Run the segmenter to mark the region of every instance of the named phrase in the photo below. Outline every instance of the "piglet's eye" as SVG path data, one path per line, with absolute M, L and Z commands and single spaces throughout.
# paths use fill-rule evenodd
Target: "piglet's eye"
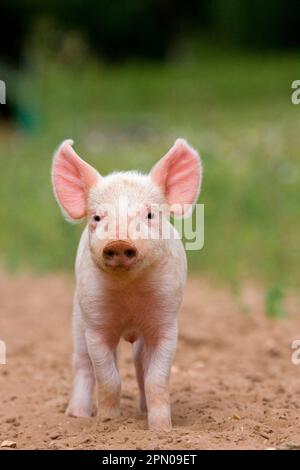
M 149 220 L 153 219 L 154 217 L 154 213 L 152 212 L 148 212 L 147 217 Z
M 99 222 L 101 219 L 99 215 L 94 215 L 93 218 L 94 221 Z

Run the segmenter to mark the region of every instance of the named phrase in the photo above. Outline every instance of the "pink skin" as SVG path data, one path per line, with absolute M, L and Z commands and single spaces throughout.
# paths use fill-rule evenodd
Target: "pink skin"
M 177 315 L 181 302 L 186 276 L 186 258 L 182 243 L 178 238 L 165 239 L 161 237 L 157 214 L 149 221 L 149 207 L 160 204 L 177 205 L 173 212 L 177 215 L 184 215 L 183 204 L 194 204 L 198 195 L 201 179 L 201 166 L 198 154 L 183 139 L 178 139 L 166 155 L 159 161 L 147 176 L 134 172 L 116 173 L 103 177 L 74 152 L 71 140 L 63 142 L 53 158 L 52 177 L 55 195 L 66 217 L 75 221 L 87 217 L 87 225 L 81 237 L 76 260 L 76 285 L 73 310 L 73 331 L 74 347 L 73 360 L 74 378 L 72 395 L 66 413 L 71 416 L 88 417 L 92 415 L 94 385 L 97 381 L 98 413 L 101 419 L 109 419 L 119 416 L 121 385 L 117 362 L 117 348 L 121 337 L 133 344 L 133 353 L 137 379 L 140 391 L 140 404 L 142 411 L 147 411 L 149 428 L 155 430 L 167 430 L 171 428 L 169 385 L 170 370 L 176 346 L 177 334 Z M 127 221 L 137 223 L 146 230 L 150 229 L 159 236 L 149 239 L 137 238 L 132 239 L 127 226 L 125 230 L 120 221 L 123 216 Z M 104 227 L 107 222 L 114 220 L 118 236 L 104 235 Z M 141 206 L 138 214 L 128 215 L 128 210 L 138 200 Z M 160 216 L 174 236 L 175 232 L 163 210 Z M 126 207 L 117 204 L 126 196 Z M 106 207 L 115 207 L 116 211 L 109 211 Z

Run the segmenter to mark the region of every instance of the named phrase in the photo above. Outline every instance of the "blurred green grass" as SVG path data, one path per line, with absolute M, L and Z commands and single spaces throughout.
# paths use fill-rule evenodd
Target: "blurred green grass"
M 198 61 L 157 64 L 125 64 L 117 66 L 101 65 L 90 58 L 72 65 L 57 61 L 38 61 L 32 64 L 20 81 L 19 98 L 31 125 L 31 131 L 0 132 L 1 207 L 0 252 L 4 264 L 10 269 L 56 270 L 72 268 L 77 244 L 82 226 L 69 225 L 63 219 L 53 197 L 50 182 L 50 166 L 53 152 L 64 138 L 73 138 L 78 153 L 105 174 L 113 170 L 136 169 L 147 171 L 164 153 L 178 136 L 184 137 L 200 151 L 204 165 L 204 179 L 199 201 L 205 204 L 205 245 L 201 251 L 188 253 L 191 270 L 207 277 L 236 284 L 247 278 L 256 279 L 265 283 L 294 287 L 299 284 L 300 249 L 299 244 L 300 222 L 299 214 L 300 200 L 300 107 L 291 104 L 291 82 L 300 77 L 299 56 L 219 55 L 215 53 Z

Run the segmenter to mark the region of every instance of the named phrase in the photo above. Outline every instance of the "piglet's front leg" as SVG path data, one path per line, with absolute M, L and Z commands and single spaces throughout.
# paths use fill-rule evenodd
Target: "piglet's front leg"
M 158 336 L 159 339 L 153 344 L 145 342 L 144 359 L 144 382 L 147 408 L 148 412 L 148 425 L 150 430 L 169 430 L 172 428 L 170 404 L 169 383 L 170 371 L 176 347 L 177 337 L 177 323 L 174 322 L 167 332 L 161 332 Z
M 97 381 L 98 411 L 98 415 L 102 420 L 117 418 L 120 414 L 120 403 L 121 383 L 116 361 L 116 349 L 119 341 L 116 338 L 112 338 L 100 331 L 89 328 L 86 332 L 86 336 L 88 349 L 93 365 Z

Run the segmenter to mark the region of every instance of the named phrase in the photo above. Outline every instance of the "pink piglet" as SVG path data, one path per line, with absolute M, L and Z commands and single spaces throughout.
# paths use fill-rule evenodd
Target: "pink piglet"
M 92 415 L 94 388 L 97 382 L 98 417 L 105 419 L 119 417 L 121 384 L 117 361 L 117 350 L 121 337 L 132 343 L 134 361 L 140 393 L 140 408 L 147 413 L 149 428 L 153 430 L 167 430 L 171 428 L 169 381 L 171 366 L 176 347 L 177 335 L 177 315 L 181 304 L 187 269 L 184 247 L 174 227 L 169 221 L 169 215 L 182 216 L 197 200 L 202 177 L 201 163 L 197 152 L 182 139 L 177 139 L 174 145 L 147 175 L 136 172 L 116 172 L 104 177 L 75 153 L 71 139 L 64 141 L 55 154 L 52 167 L 52 179 L 55 196 L 66 218 L 72 221 L 86 220 L 86 227 L 81 236 L 76 259 L 76 285 L 73 308 L 73 370 L 74 374 L 72 395 L 66 412 L 69 416 L 88 417 Z

